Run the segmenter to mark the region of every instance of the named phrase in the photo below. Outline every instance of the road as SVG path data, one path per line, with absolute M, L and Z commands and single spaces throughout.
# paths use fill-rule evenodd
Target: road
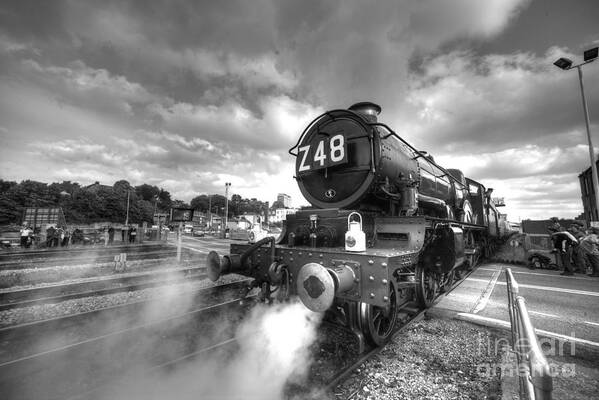
M 233 240 L 216 238 L 211 236 L 199 237 L 184 235 L 182 237 L 182 247 L 187 249 L 207 255 L 212 250 L 216 251 L 220 254 L 229 254 L 230 244 L 232 243 L 239 242 Z M 177 247 L 177 239 L 175 234 L 169 236 L 169 243 Z
M 437 310 L 468 314 L 472 318 L 486 318 L 509 323 L 507 300 L 506 268 L 510 268 L 520 288 L 519 294 L 525 298 L 532 323 L 536 329 L 574 338 L 599 346 L 599 278 L 578 274 L 571 276 L 560 276 L 559 271 L 541 270 L 531 270 L 524 267 L 498 263 L 489 263 L 479 267 L 468 279 L 435 307 Z

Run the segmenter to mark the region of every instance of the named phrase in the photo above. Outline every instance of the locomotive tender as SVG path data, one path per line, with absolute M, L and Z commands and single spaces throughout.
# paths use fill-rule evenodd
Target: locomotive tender
M 235 273 L 254 278 L 254 285 L 261 287 L 264 298 L 298 296 L 307 307 L 318 312 L 326 311 L 338 322 L 346 326 L 357 335 L 362 346 L 365 340 L 374 345 L 381 345 L 391 336 L 400 309 L 416 301 L 423 307 L 429 307 L 441 291 L 450 289 L 459 270 L 474 267 L 480 258 L 488 254 L 500 232 L 499 214 L 490 198 L 492 190 L 465 176 L 460 170 L 441 168 L 429 155 L 413 148 L 390 128 L 376 119 L 382 108 L 374 103 L 362 102 L 348 108 L 328 111 L 311 121 L 289 153 L 296 157 L 296 179 L 302 193 L 313 207 L 287 216 L 283 231 L 277 240 L 270 236 L 252 244 L 232 244 L 229 255 L 221 257 L 214 251 L 208 255 L 209 278 L 216 281 L 222 274 Z

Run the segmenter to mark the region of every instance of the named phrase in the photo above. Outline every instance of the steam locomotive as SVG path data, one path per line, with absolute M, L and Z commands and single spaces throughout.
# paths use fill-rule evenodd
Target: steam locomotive
M 209 253 L 207 262 L 210 279 L 216 280 L 223 274 L 236 273 L 253 278 L 265 298 L 298 296 L 308 309 L 328 314 L 356 334 L 362 344 L 383 345 L 393 332 L 399 310 L 415 303 L 429 308 L 439 293 L 450 289 L 461 270 L 474 267 L 481 258 L 489 254 L 500 235 L 501 218 L 491 198 L 492 190 L 465 176 L 459 169 L 444 169 L 427 153 L 416 150 L 384 123 L 378 122 L 381 106 L 364 101 L 345 109 L 327 111 L 309 124 L 289 153 L 296 158 L 296 179 L 302 194 L 313 206 L 286 217 L 283 231 L 278 238 L 268 237 L 251 244 L 232 244 L 229 255 L 221 257 L 215 252 Z

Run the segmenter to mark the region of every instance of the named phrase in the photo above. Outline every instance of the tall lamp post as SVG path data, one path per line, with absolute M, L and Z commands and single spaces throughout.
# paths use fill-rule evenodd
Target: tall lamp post
M 591 208 L 589 217 L 591 221 L 599 219 L 597 215 L 599 212 L 599 181 L 597 172 L 596 161 L 590 130 L 590 123 L 587 105 L 584 91 L 583 76 L 581 67 L 595 60 L 598 56 L 599 47 L 595 47 L 584 52 L 584 62 L 574 66 L 572 60 L 563 57 L 554 62 L 554 65 L 564 70 L 569 70 L 575 68 L 578 70 L 582 101 L 585 120 L 587 137 L 589 149 L 589 154 L 591 165 L 592 181 L 595 204 L 595 214 L 593 214 L 592 206 Z
M 130 189 L 128 189 L 127 192 L 127 202 L 126 217 L 125 226 L 128 226 L 129 217 L 129 213 L 130 195 Z
M 226 237 L 226 231 L 228 219 L 228 191 L 231 184 L 232 183 L 228 182 L 226 183 L 225 184 L 226 191 L 225 194 L 225 220 L 224 224 L 223 237 Z

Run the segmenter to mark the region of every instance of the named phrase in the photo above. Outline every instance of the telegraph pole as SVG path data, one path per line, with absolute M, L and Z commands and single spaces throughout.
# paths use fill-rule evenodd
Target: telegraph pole
M 130 191 L 128 188 L 127 195 L 127 201 L 126 218 L 125 225 L 128 225 L 129 212 L 130 196 Z
M 223 238 L 227 237 L 226 236 L 226 232 L 228 219 L 228 191 L 231 184 L 232 183 L 229 182 L 225 183 L 226 192 L 225 193 L 225 219 L 223 231 Z
M 208 216 L 208 224 L 210 229 L 212 228 L 211 207 L 211 201 L 212 195 L 209 195 L 209 199 Z

